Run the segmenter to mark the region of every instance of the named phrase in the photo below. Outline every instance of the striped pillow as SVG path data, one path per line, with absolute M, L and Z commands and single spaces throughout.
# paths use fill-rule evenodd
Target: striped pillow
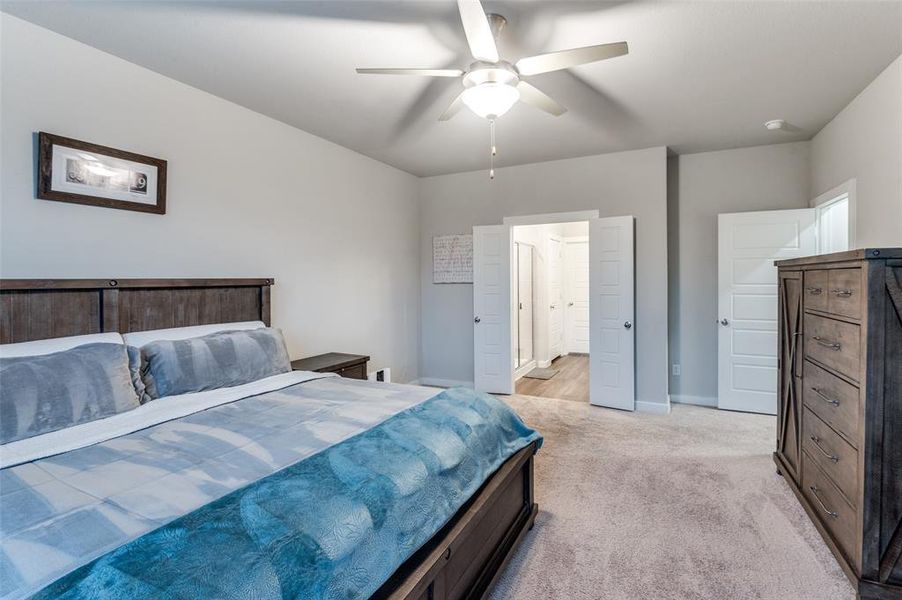
M 43 355 L 0 358 L 0 443 L 12 442 L 128 411 L 138 407 L 139 402 L 129 369 L 129 359 L 125 345 L 113 343 L 92 343 L 62 351 Z
M 151 342 L 141 347 L 143 358 L 142 374 L 146 387 L 146 393 L 152 398 L 231 387 L 248 383 L 267 377 L 291 371 L 290 361 L 281 331 L 277 329 L 262 328 L 253 330 L 221 332 L 194 338 L 178 340 L 162 340 Z

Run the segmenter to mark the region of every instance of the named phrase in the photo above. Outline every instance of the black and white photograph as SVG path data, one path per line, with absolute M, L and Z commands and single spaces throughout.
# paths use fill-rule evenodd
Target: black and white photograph
M 165 210 L 166 161 L 133 153 L 41 132 L 39 136 L 40 152 L 38 198 L 45 199 L 162 214 Z
M 146 195 L 148 179 L 146 173 L 137 171 L 114 167 L 92 158 L 78 159 L 66 158 L 66 182 L 104 190 L 125 191 L 134 194 Z

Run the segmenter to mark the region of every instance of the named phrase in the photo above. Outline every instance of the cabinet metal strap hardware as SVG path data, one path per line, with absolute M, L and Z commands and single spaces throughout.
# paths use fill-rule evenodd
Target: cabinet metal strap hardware
M 828 403 L 838 407 L 840 404 L 839 400 L 832 399 L 825 395 L 822 391 L 815 387 L 811 387 L 812 391 L 823 400 Z
M 817 436 L 811 435 L 810 439 L 821 453 L 830 460 L 835 463 L 839 462 L 839 457 L 829 452 L 823 448 L 820 444 L 820 440 Z
M 824 340 L 818 336 L 813 336 L 813 340 L 817 342 L 820 345 L 831 349 L 838 352 L 841 348 L 841 344 Z
M 820 295 L 822 292 L 822 288 L 814 287 L 807 287 L 806 289 L 810 294 L 815 295 Z
M 839 297 L 849 297 L 853 294 L 852 290 L 848 289 L 836 289 L 832 290 L 835 295 Z
M 829 510 L 822 500 L 818 494 L 819 490 L 816 486 L 809 486 L 810 490 L 826 515 L 832 518 L 837 518 L 837 513 Z

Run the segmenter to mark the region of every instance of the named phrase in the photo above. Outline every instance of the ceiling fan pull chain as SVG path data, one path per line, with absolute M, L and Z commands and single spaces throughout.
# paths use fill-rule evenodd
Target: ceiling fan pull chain
M 495 174 L 494 167 L 494 159 L 497 153 L 496 149 L 495 138 L 495 120 L 491 118 L 490 123 L 490 171 L 489 173 L 490 179 L 494 179 Z

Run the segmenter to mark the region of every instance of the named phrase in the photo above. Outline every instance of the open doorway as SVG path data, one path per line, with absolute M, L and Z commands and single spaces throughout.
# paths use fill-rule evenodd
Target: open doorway
M 635 235 L 635 219 L 631 216 L 599 218 L 596 210 L 573 213 L 504 217 L 504 224 L 473 226 L 473 299 L 474 387 L 480 391 L 505 395 L 515 393 L 519 364 L 525 371 L 531 361 L 518 358 L 532 356 L 537 368 L 550 368 L 557 358 L 577 353 L 569 343 L 578 341 L 579 319 L 565 319 L 567 312 L 577 307 L 577 301 L 567 299 L 563 266 L 558 271 L 560 297 L 554 287 L 538 282 L 544 276 L 547 257 L 540 257 L 536 249 L 547 253 L 547 246 L 556 244 L 551 236 L 531 243 L 532 251 L 523 250 L 523 269 L 531 278 L 532 292 L 520 291 L 518 258 L 527 241 L 520 237 L 521 246 L 514 245 L 514 228 L 545 224 L 552 227 L 583 221 L 587 223 L 588 273 L 588 320 L 589 338 L 588 401 L 595 405 L 626 410 L 635 410 Z M 532 344 L 520 339 L 520 295 L 532 301 L 533 317 L 523 325 L 532 329 Z M 553 254 L 554 259 L 564 261 L 564 238 L 570 237 L 564 228 L 557 233 L 561 251 Z M 560 335 L 551 333 L 560 327 Z
M 511 263 L 512 293 L 515 297 L 511 328 L 514 343 L 514 373 L 516 394 L 589 402 L 589 343 L 590 339 L 589 310 L 589 263 L 588 220 L 575 222 L 512 226 L 513 253 Z

